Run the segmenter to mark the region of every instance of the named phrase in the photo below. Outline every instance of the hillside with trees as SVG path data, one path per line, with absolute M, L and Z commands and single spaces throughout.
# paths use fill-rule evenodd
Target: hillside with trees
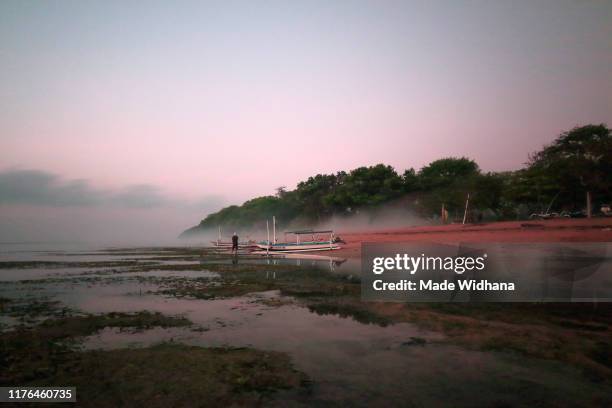
M 254 198 L 239 206 L 233 205 L 208 215 L 196 226 L 184 232 L 182 237 L 213 229 L 220 225 L 230 228 L 244 229 L 260 225 L 274 214 L 282 224 L 317 223 L 335 216 L 349 216 L 365 210 L 376 209 L 393 202 L 423 218 L 439 223 L 442 206 L 449 212 L 450 221 L 457 220 L 457 214 L 462 215 L 468 193 L 470 198 L 469 221 L 515 220 L 528 218 L 532 213 L 563 212 L 587 215 L 587 195 L 590 209 L 597 209 L 602 204 L 610 202 L 612 181 L 612 139 L 610 130 L 605 124 L 577 127 L 560 135 L 549 145 L 530 155 L 525 168 L 509 172 L 483 172 L 475 161 L 464 157 L 448 157 L 434 161 L 417 171 L 411 168 L 400 174 L 392 167 L 383 164 L 330 174 L 319 174 L 299 183 L 293 191 L 279 187 L 275 195 Z

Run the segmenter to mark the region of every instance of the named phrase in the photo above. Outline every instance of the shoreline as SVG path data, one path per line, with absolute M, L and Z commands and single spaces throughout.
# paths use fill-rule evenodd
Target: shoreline
M 457 224 L 408 227 L 357 232 L 346 232 L 338 231 L 338 235 L 347 242 L 341 249 L 333 251 L 334 256 L 350 258 L 361 258 L 361 244 L 366 242 L 371 243 L 426 242 L 439 243 L 474 242 L 612 242 L 612 218 L 535 220 L 523 221 L 506 221 L 476 224 Z

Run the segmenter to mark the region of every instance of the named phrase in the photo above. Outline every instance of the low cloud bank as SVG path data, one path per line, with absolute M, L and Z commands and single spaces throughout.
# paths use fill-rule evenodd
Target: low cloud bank
M 92 187 L 86 179 L 65 180 L 54 174 L 38 170 L 7 170 L 0 173 L 0 204 L 22 204 L 61 207 L 76 206 L 112 206 L 132 208 L 185 207 L 198 207 L 205 209 L 218 207 L 224 202 L 220 197 L 210 196 L 203 199 L 191 202 L 170 197 L 159 188 L 155 186 L 147 184 L 132 185 L 119 190 L 103 190 Z
M 113 245 L 171 243 L 181 231 L 208 212 L 214 211 L 223 206 L 224 200 L 217 196 L 206 196 L 197 200 L 187 200 L 171 196 L 158 187 L 146 184 L 136 185 L 114 190 L 94 188 L 87 180 L 77 179 L 67 180 L 47 171 L 11 169 L 0 172 L 0 242 L 33 241 L 74 241 Z

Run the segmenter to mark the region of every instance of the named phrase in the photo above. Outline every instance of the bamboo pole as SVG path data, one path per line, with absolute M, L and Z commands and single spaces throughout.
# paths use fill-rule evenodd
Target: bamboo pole
M 274 215 L 273 218 L 273 242 L 275 245 L 277 241 L 276 236 L 276 220 Z
M 592 208 L 591 199 L 591 195 L 590 191 L 587 191 L 586 196 L 586 207 L 587 218 L 591 218 L 592 216 L 592 211 L 591 206 Z
M 465 208 L 463 220 L 462 224 L 465 224 L 466 222 L 468 210 L 470 194 L 468 192 L 467 196 Z
M 266 220 L 267 238 L 267 243 L 266 250 L 267 254 L 269 253 L 270 241 L 269 221 L 267 218 Z

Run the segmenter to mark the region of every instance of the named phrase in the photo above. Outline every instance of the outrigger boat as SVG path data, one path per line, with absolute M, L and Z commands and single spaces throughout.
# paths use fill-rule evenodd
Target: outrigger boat
M 257 244 L 258 247 L 269 252 L 300 252 L 323 251 L 336 250 L 341 248 L 339 243 L 342 242 L 339 238 L 334 236 L 333 230 L 315 230 L 309 229 L 289 231 L 285 231 L 285 242 L 277 242 L 276 238 L 275 217 L 273 217 L 273 241 L 269 240 L 269 227 L 268 230 L 268 240 Z M 295 236 L 295 242 L 289 242 L 286 237 L 290 234 Z M 310 240 L 304 240 L 303 236 L 310 236 Z
M 258 247 L 257 242 L 253 240 L 248 240 L 250 241 L 240 241 L 238 244 L 238 248 L 241 249 L 257 248 Z M 230 249 L 232 248 L 232 244 L 231 242 L 223 241 L 211 241 L 211 242 L 215 248 L 216 247 L 222 249 Z
M 222 249 L 232 249 L 232 241 L 223 241 L 221 238 L 221 227 L 219 227 L 219 232 L 218 239 L 211 241 L 212 245 L 217 248 Z M 239 241 L 238 246 L 239 249 L 250 249 L 257 248 L 257 242 L 253 240 L 249 240 L 245 241 Z
M 324 251 L 340 249 L 340 248 L 332 230 L 299 230 L 295 231 L 286 231 L 285 234 L 293 234 L 296 238 L 296 242 L 275 242 L 265 241 L 257 244 L 258 247 L 267 251 L 282 252 L 295 252 L 318 251 Z M 328 235 L 329 239 L 322 240 L 316 236 L 322 234 Z M 300 240 L 304 236 L 311 236 L 311 240 Z

